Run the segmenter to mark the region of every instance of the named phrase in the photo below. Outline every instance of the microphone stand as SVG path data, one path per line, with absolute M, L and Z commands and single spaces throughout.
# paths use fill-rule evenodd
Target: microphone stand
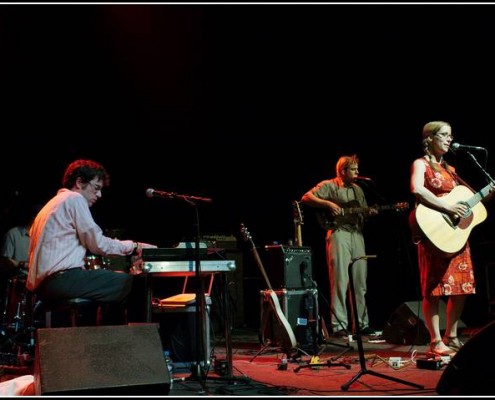
M 342 391 L 347 391 L 352 383 L 358 380 L 362 375 L 367 374 L 386 379 L 399 383 L 415 387 L 419 389 L 424 389 L 424 386 L 380 373 L 375 371 L 369 370 L 366 367 L 366 362 L 359 323 L 359 317 L 353 279 L 352 267 L 355 262 L 362 259 L 374 258 L 378 257 L 375 255 L 366 255 L 364 256 L 356 257 L 351 260 L 348 267 L 349 281 L 349 285 L 351 296 L 355 330 L 356 330 L 355 335 L 358 346 L 359 358 L 361 369 L 355 376 L 346 383 L 341 386 Z
M 201 387 L 199 394 L 206 394 L 206 371 L 208 362 L 208 358 L 206 354 L 205 316 L 206 304 L 204 284 L 201 274 L 200 235 L 199 213 L 197 202 L 211 203 L 212 199 L 208 198 L 178 194 L 174 192 L 159 192 L 159 197 L 170 199 L 182 199 L 195 208 L 196 218 L 195 247 L 195 275 L 197 282 L 196 290 L 195 315 L 196 330 L 199 334 L 199 338 L 196 341 L 196 356 L 197 364 L 192 372 L 192 376 L 199 379 Z M 224 323 L 225 325 L 225 334 L 228 369 L 226 378 L 231 384 L 237 379 L 233 375 L 233 369 L 232 347 L 230 313 L 229 307 L 227 278 L 223 275 L 224 305 L 224 309 L 226 314 Z M 148 301 L 147 303 L 151 304 L 151 296 L 149 288 L 147 291 Z M 147 309 L 147 316 L 150 321 L 151 305 Z M 204 370 L 202 369 L 201 362 L 203 362 Z M 238 376 L 237 380 L 242 380 Z
M 488 173 L 480 164 L 476 158 L 471 152 L 467 151 L 466 152 L 466 153 L 473 161 L 479 168 L 485 176 L 489 183 L 490 183 L 493 185 L 495 185 L 495 181 L 494 180 Z
M 206 384 L 207 374 L 206 374 L 208 358 L 206 351 L 207 347 L 205 343 L 206 339 L 205 330 L 205 316 L 206 304 L 204 286 L 203 280 L 201 276 L 200 255 L 200 234 L 199 213 L 196 201 L 198 200 L 209 203 L 213 200 L 210 199 L 192 196 L 176 195 L 177 198 L 182 198 L 195 208 L 196 218 L 195 249 L 195 276 L 198 283 L 196 290 L 196 326 L 199 333 L 199 338 L 196 342 L 196 356 L 197 364 L 195 370 L 192 371 L 194 377 L 198 378 L 201 387 L 199 394 L 206 394 Z M 224 323 L 228 374 L 224 377 L 220 377 L 220 380 L 227 380 L 230 384 L 234 384 L 236 380 L 243 381 L 243 379 L 233 376 L 233 359 L 230 315 L 228 293 L 228 284 L 226 276 L 223 276 L 224 304 L 223 302 L 225 317 Z M 200 368 L 203 361 L 204 369 Z
M 201 361 L 203 362 L 204 368 L 206 368 L 207 362 L 205 339 L 205 295 L 203 281 L 201 276 L 200 235 L 199 213 L 197 204 L 194 200 L 200 199 L 196 197 L 183 195 L 176 195 L 177 198 L 181 198 L 194 207 L 196 216 L 195 249 L 195 276 L 197 281 L 195 309 L 196 332 L 198 332 L 198 337 L 196 341 L 196 357 L 197 363 L 192 373 L 199 381 L 201 388 L 198 394 L 205 394 L 205 374 L 201 366 Z
M 201 360 L 206 369 L 207 361 L 205 338 L 205 314 L 206 304 L 204 286 L 201 274 L 200 239 L 200 229 L 198 205 L 197 202 L 201 201 L 207 203 L 211 203 L 213 199 L 179 194 L 172 192 L 160 192 L 160 197 L 170 199 L 181 199 L 185 201 L 190 205 L 194 207 L 196 217 L 195 244 L 195 254 L 194 258 L 195 264 L 195 275 L 197 282 L 196 290 L 195 315 L 195 323 L 196 327 L 195 331 L 199 336 L 196 341 L 195 351 L 196 355 L 196 364 L 195 369 L 192 369 L 192 376 L 198 379 L 201 386 L 199 394 L 205 394 L 205 386 L 204 379 L 206 375 L 202 369 Z M 151 320 L 151 304 L 149 282 L 147 284 L 147 309 L 146 311 L 148 320 Z M 147 190 L 147 195 L 150 197 Z M 151 190 L 151 195 L 154 193 Z

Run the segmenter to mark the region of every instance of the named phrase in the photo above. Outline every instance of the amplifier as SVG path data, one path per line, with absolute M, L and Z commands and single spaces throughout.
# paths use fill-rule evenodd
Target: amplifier
M 302 288 L 309 288 L 313 287 L 312 276 L 313 278 L 312 265 L 312 252 L 310 247 L 304 247 L 280 245 L 266 245 L 264 255 L 264 264 L 266 272 L 271 284 L 274 289 L 285 288 L 289 289 Z
M 298 347 L 303 349 L 309 353 L 314 346 L 314 342 L 319 340 L 321 334 L 319 324 L 318 290 L 315 288 L 311 289 L 306 289 L 290 290 L 284 289 L 274 291 L 278 298 L 283 313 L 292 329 L 297 341 Z M 273 343 L 278 343 L 277 332 L 275 326 L 274 316 L 271 314 L 266 326 L 260 326 L 260 333 L 263 332 L 262 337 L 269 339 Z M 260 290 L 261 310 L 261 321 L 263 321 L 265 312 L 269 311 L 265 306 L 268 290 Z

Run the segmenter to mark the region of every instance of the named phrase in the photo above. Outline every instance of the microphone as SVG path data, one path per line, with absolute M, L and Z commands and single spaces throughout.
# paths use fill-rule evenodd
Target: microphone
M 451 149 L 456 150 L 471 150 L 486 151 L 486 149 L 484 147 L 476 146 L 465 145 L 457 143 L 452 143 L 450 146 Z
M 358 176 L 354 179 L 359 180 L 361 180 L 370 182 L 374 181 L 371 178 L 362 176 Z
M 154 189 L 150 188 L 149 187 L 146 191 L 146 196 L 150 198 L 156 197 L 165 198 L 172 198 L 176 197 L 176 194 L 174 193 L 166 192 L 162 191 L 158 191 Z

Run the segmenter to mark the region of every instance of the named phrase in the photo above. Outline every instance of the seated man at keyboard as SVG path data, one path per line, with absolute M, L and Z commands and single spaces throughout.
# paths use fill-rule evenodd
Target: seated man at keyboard
M 85 259 L 87 251 L 101 256 L 140 254 L 142 248 L 157 247 L 150 244 L 135 242 L 131 240 L 121 240 L 107 237 L 93 219 L 90 209 L 102 195 L 102 189 L 109 185 L 109 175 L 103 166 L 92 160 L 79 159 L 73 162 L 66 168 L 62 182 L 62 187 L 57 193 L 41 210 L 37 215 L 30 230 L 29 267 L 26 288 L 35 293 L 40 300 L 51 300 L 73 298 L 85 298 L 116 307 L 107 307 L 103 308 L 102 324 L 114 324 L 126 322 L 122 319 L 125 305 L 132 288 L 133 275 L 105 269 L 85 269 Z

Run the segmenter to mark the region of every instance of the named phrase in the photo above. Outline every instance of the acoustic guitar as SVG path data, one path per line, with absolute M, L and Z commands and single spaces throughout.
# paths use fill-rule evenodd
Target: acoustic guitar
M 378 212 L 386 210 L 401 211 L 409 210 L 409 203 L 405 202 L 401 202 L 391 205 L 375 205 L 371 207 L 360 207 L 358 200 L 353 200 L 341 205 L 342 212 L 339 216 L 334 216 L 327 210 L 323 210 L 319 209 L 316 214 L 319 225 L 325 230 L 336 229 L 346 224 L 358 224 L 364 215 L 369 213 L 372 209 L 376 209 Z
M 264 345 L 266 341 L 265 337 L 264 337 L 268 322 L 272 316 L 275 323 L 274 324 L 274 337 L 272 342 L 276 343 L 289 355 L 290 350 L 297 347 L 297 340 L 289 323 L 281 308 L 279 300 L 271 285 L 260 257 L 250 233 L 243 223 L 241 225 L 241 232 L 246 242 L 249 242 L 252 253 L 264 279 L 268 290 L 264 290 L 265 296 L 265 301 L 262 303 L 267 306 L 263 313 L 263 319 L 260 328 L 260 340 Z
M 468 211 L 460 218 L 454 219 L 449 214 L 438 211 L 419 203 L 415 210 L 413 210 L 410 216 L 410 225 L 413 235 L 417 233 L 419 229 L 431 242 L 435 246 L 444 253 L 456 253 L 464 247 L 473 228 L 482 222 L 487 218 L 487 211 L 481 200 L 487 197 L 493 187 L 491 183 L 476 193 L 473 193 L 468 187 L 461 185 L 454 187 L 450 192 L 441 198 L 450 204 L 462 203 L 468 206 Z

